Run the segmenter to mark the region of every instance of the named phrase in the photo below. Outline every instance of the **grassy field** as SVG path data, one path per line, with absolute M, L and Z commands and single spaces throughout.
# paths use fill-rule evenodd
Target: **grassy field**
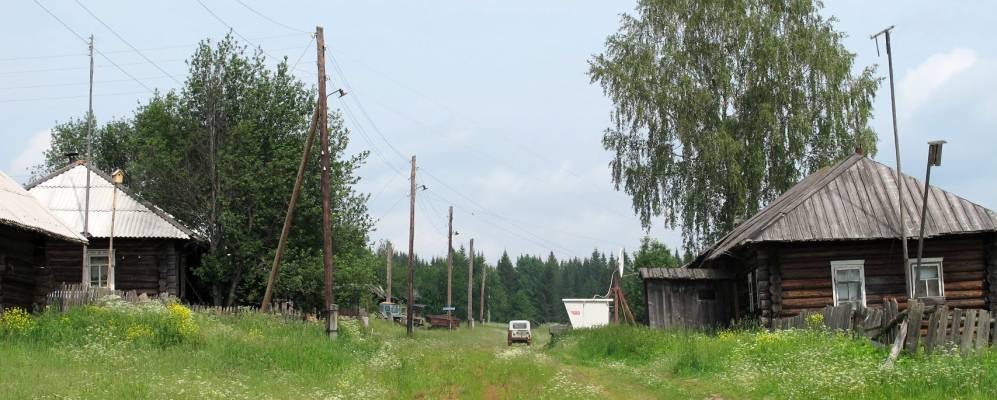
M 188 399 L 291 398 L 353 399 L 546 398 L 552 399 L 757 398 L 997 398 L 997 353 L 964 358 L 953 355 L 903 357 L 894 369 L 880 369 L 884 351 L 843 336 L 808 330 L 773 333 L 748 331 L 724 332 L 714 336 L 623 327 L 571 332 L 551 344 L 544 328 L 537 329 L 535 345 L 506 347 L 504 326 L 496 324 L 454 331 L 418 331 L 414 339 L 405 337 L 403 328 L 378 320 L 366 334 L 354 322 L 343 322 L 340 339 L 329 343 L 318 324 L 286 321 L 263 315 L 220 316 L 192 313 L 182 307 L 117 305 L 90 307 L 63 314 L 22 315 L 8 312 L 0 321 L 0 398 L 155 398 Z

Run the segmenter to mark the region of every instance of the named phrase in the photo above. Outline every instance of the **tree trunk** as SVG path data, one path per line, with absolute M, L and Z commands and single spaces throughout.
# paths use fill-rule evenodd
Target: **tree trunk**
M 236 289 L 240 281 L 243 270 L 242 266 L 236 266 L 233 272 L 233 277 L 229 289 L 226 304 L 227 307 L 231 307 L 235 302 Z

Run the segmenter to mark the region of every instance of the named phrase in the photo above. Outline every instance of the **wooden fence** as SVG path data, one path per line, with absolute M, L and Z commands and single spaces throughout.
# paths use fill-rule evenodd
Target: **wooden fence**
M 146 297 L 138 294 L 135 290 L 129 291 L 112 290 L 107 288 L 86 286 L 79 284 L 62 284 L 58 289 L 50 293 L 46 297 L 46 304 L 49 309 L 57 310 L 61 312 L 65 312 L 71 309 L 97 303 L 102 299 L 108 296 L 115 295 L 125 301 L 134 303 Z
M 129 291 L 113 290 L 106 288 L 87 286 L 80 284 L 64 284 L 46 296 L 47 309 L 63 312 L 76 308 L 99 303 L 108 296 L 115 295 L 123 301 L 130 303 L 137 303 L 150 300 L 161 301 L 167 301 L 175 298 L 166 294 L 158 296 L 149 296 L 140 294 L 133 290 Z M 208 306 L 196 305 L 187 305 L 194 311 L 222 315 L 260 312 L 258 307 L 240 306 Z M 282 316 L 286 320 L 305 320 L 310 315 L 297 308 L 290 302 L 275 302 L 268 312 Z
M 988 310 L 949 308 L 945 305 L 929 306 L 915 300 L 910 301 L 906 310 L 900 311 L 897 300 L 885 300 L 881 308 L 854 307 L 851 303 L 834 307 L 828 306 L 821 310 L 805 311 L 797 316 L 773 320 L 773 329 L 809 328 L 818 320 L 824 329 L 846 331 L 869 338 L 878 344 L 899 346 L 902 350 L 913 353 L 920 349 L 929 354 L 943 348 L 958 348 L 963 355 L 997 344 L 997 333 L 995 329 L 995 317 Z
M 189 307 L 196 312 L 208 313 L 216 315 L 234 315 L 250 313 L 261 313 L 260 308 L 253 306 L 218 306 L 190 305 Z M 315 319 L 314 314 L 306 313 L 301 310 L 294 307 L 293 303 L 287 302 L 279 302 L 272 305 L 267 313 L 279 315 L 286 320 L 308 320 Z

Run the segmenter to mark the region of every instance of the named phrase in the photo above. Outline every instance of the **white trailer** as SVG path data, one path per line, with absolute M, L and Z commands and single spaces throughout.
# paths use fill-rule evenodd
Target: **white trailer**
M 611 299 L 562 299 L 564 305 L 569 317 L 569 320 L 573 329 L 587 328 L 603 326 L 608 324 L 610 320 L 610 306 L 613 300 Z

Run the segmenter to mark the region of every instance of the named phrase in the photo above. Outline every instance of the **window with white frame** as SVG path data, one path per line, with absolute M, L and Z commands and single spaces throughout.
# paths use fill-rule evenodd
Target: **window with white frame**
M 837 305 L 848 303 L 853 303 L 860 306 L 865 306 L 866 302 L 865 284 L 864 277 L 864 260 L 831 261 L 832 275 L 832 287 L 834 304 Z
M 932 297 L 944 297 L 944 284 L 943 277 L 942 258 L 922 258 L 920 267 L 916 258 L 909 260 L 910 275 L 913 285 L 915 298 Z
M 109 277 L 109 271 L 114 270 L 109 267 L 108 249 L 87 249 L 86 269 L 85 273 L 89 279 L 89 285 L 95 287 L 104 287 L 113 288 L 113 279 Z

